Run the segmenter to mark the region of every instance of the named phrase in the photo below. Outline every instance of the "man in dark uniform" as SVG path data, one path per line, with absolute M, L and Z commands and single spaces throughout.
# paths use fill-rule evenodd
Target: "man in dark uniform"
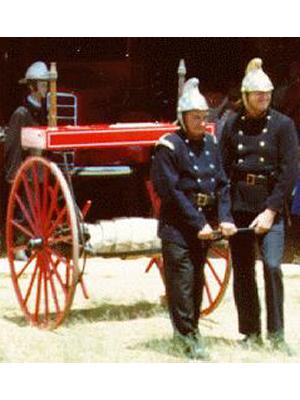
M 43 125 L 47 124 L 46 111 L 44 100 L 46 97 L 48 89 L 49 73 L 46 65 L 42 62 L 36 62 L 27 69 L 25 78 L 20 80 L 20 83 L 27 84 L 29 91 L 29 93 L 25 99 L 23 105 L 17 108 L 11 116 L 8 129 L 6 134 L 5 149 L 5 158 L 6 180 L 11 184 L 16 173 L 24 158 L 24 153 L 21 146 L 21 127 Z
M 220 155 L 215 139 L 205 131 L 205 124 L 208 108 L 205 98 L 201 95 L 198 89 L 198 79 L 192 78 L 185 83 L 183 93 L 178 102 L 178 118 L 182 127 L 178 132 L 164 136 L 157 143 L 151 171 L 154 187 L 161 200 L 161 204 L 159 224 L 159 235 L 162 240 L 162 251 L 164 262 L 167 296 L 170 315 L 174 329 L 174 336 L 182 342 L 189 356 L 193 358 L 206 358 L 206 352 L 199 338 L 198 323 L 200 312 L 204 279 L 203 272 L 209 241 L 213 236 L 212 220 L 216 219 L 223 234 L 227 236 L 234 234 L 236 230 L 230 212 L 229 188 L 227 179 L 223 170 Z
M 241 89 L 244 108 L 240 112 L 233 115 L 226 122 L 221 140 L 221 149 L 224 168 L 231 181 L 231 195 L 233 218 L 238 227 L 252 227 L 254 231 L 239 233 L 230 239 L 234 276 L 234 296 L 237 308 L 240 333 L 246 335 L 244 340 L 249 343 L 262 343 L 261 332 L 260 307 L 255 274 L 255 244 L 258 243 L 263 262 L 268 336 L 273 346 L 287 348 L 284 339 L 283 285 L 281 266 L 284 247 L 284 212 L 286 201 L 295 185 L 297 174 L 297 136 L 294 123 L 290 118 L 270 108 L 271 96 L 273 86 L 269 78 L 262 69 L 262 59 L 253 59 L 248 65 Z
M 15 110 L 10 119 L 9 125 L 7 130 L 4 150 L 5 152 L 5 178 L 9 185 L 11 185 L 14 179 L 16 173 L 22 162 L 28 153 L 22 149 L 21 142 L 21 131 L 22 127 L 43 125 L 47 125 L 47 117 L 45 104 L 45 100 L 48 89 L 48 83 L 50 76 L 46 65 L 42 62 L 36 62 L 27 69 L 25 78 L 20 80 L 20 83 L 27 84 L 29 93 L 25 99 L 24 104 Z M 26 259 L 25 251 L 18 251 L 15 255 L 16 259 L 22 260 Z

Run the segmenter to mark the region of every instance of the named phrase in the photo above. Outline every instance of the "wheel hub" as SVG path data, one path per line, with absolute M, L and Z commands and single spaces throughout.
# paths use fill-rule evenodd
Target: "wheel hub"
M 42 238 L 38 237 L 39 238 L 33 238 L 29 240 L 28 244 L 28 248 L 31 250 L 38 250 L 43 248 L 44 242 Z

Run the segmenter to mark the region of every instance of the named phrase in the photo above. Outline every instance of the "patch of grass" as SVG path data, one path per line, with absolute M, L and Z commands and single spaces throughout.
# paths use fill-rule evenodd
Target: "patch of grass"
M 180 361 L 187 361 L 191 360 L 187 357 L 181 344 L 176 341 L 171 337 L 170 338 L 156 339 L 151 340 L 147 342 L 140 344 L 142 348 L 160 353 L 169 355 L 180 358 Z M 223 352 L 226 348 L 231 351 L 240 350 L 239 342 L 221 337 L 206 336 L 201 338 L 204 345 L 207 349 L 208 353 L 218 353 L 218 347 L 221 347 Z
M 154 351 L 158 353 L 170 355 L 175 357 L 180 358 L 180 361 L 184 361 L 183 360 L 187 361 L 188 359 L 186 355 L 185 354 L 183 347 L 173 340 L 172 336 L 171 338 L 155 339 L 146 342 L 138 345 L 140 347 L 144 349 Z
M 282 362 L 283 360 L 287 362 L 291 362 L 294 360 L 289 355 L 282 351 L 273 349 L 267 341 L 262 345 L 253 344 L 251 345 L 247 345 L 240 340 L 234 340 L 221 337 L 207 336 L 203 336 L 202 341 L 209 355 L 209 362 L 232 362 L 238 360 L 241 362 L 251 363 L 256 362 Z M 179 362 L 187 362 L 191 361 L 186 355 L 182 347 L 170 337 L 170 338 L 155 339 L 135 345 L 135 350 L 137 347 L 177 358 Z

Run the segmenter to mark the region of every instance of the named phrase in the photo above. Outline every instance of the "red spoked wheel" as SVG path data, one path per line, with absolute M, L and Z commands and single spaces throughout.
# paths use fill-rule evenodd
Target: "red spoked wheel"
M 57 165 L 43 158 L 37 157 L 29 157 L 21 166 L 14 180 L 9 198 L 6 227 L 6 244 L 12 279 L 17 298 L 27 320 L 33 325 L 46 329 L 53 329 L 62 323 L 71 306 L 79 276 L 78 262 L 79 254 L 78 225 L 74 202 L 65 178 Z M 21 251 L 26 253 L 27 260 L 17 261 L 17 254 Z
M 212 243 L 209 249 L 204 269 L 204 278 L 203 297 L 200 317 L 206 316 L 214 311 L 220 303 L 225 293 L 230 278 L 231 270 L 231 260 L 229 246 L 228 242 L 223 241 L 217 241 Z

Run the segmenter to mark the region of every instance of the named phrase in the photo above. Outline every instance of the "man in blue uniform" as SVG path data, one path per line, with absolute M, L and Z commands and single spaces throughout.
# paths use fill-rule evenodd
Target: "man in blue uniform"
M 271 96 L 273 88 L 272 82 L 262 69 L 262 59 L 253 59 L 248 65 L 241 89 L 244 108 L 230 117 L 225 125 L 221 140 L 221 146 L 224 168 L 231 181 L 231 195 L 233 218 L 238 227 L 251 226 L 255 231 L 240 233 L 230 239 L 234 276 L 234 295 L 238 313 L 239 331 L 246 336 L 244 340 L 251 343 L 262 343 L 261 332 L 260 307 L 255 274 L 255 246 L 257 241 L 262 256 L 265 287 L 268 338 L 273 346 L 287 348 L 284 341 L 283 285 L 281 265 L 284 247 L 284 215 L 285 204 L 295 184 L 297 173 L 297 136 L 294 123 L 290 118 L 270 108 Z
M 162 251 L 164 262 L 167 298 L 170 315 L 174 329 L 174 336 L 179 339 L 190 357 L 195 358 L 206 358 L 206 352 L 199 338 L 198 323 L 201 305 L 203 284 L 203 269 L 209 243 L 213 236 L 213 229 L 212 225 L 215 218 L 223 234 L 227 236 L 234 234 L 236 230 L 230 212 L 229 188 L 228 181 L 223 171 L 220 154 L 215 139 L 205 131 L 205 124 L 208 108 L 205 98 L 200 94 L 198 87 L 198 79 L 192 78 L 186 82 L 183 88 L 183 93 L 178 102 L 178 118 L 182 128 L 176 133 L 163 136 L 157 143 L 151 171 L 154 187 L 161 200 L 161 204 L 159 224 L 159 235 L 162 240 Z

